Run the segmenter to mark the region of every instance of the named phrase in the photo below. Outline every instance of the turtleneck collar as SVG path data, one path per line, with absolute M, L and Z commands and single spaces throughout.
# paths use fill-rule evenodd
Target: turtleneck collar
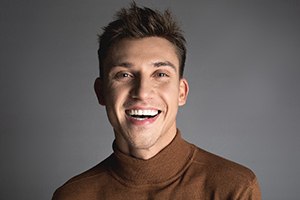
M 184 171 L 191 163 L 194 152 L 194 147 L 183 140 L 178 129 L 176 136 L 170 144 L 169 144 L 157 154 L 153 157 L 147 160 L 138 159 L 125 154 L 118 150 L 114 142 L 113 147 L 114 153 L 111 157 L 112 165 L 112 175 L 117 179 L 125 184 L 140 186 L 147 185 L 157 184 L 166 182 L 171 181 L 181 175 Z

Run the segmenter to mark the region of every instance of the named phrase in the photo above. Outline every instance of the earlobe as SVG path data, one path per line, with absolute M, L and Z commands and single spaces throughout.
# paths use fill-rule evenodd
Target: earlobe
M 189 86 L 187 80 L 183 78 L 180 80 L 179 91 L 179 100 L 178 102 L 179 106 L 183 106 L 186 102 L 189 90 Z
M 105 105 L 104 91 L 103 82 L 102 78 L 97 78 L 95 81 L 94 86 L 94 90 L 98 99 L 99 104 L 101 105 Z

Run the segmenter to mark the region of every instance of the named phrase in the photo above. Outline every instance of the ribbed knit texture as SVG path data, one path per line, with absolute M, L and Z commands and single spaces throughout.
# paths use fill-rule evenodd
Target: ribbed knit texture
M 198 199 L 205 200 L 229 200 L 233 199 L 246 200 L 257 200 L 261 199 L 259 187 L 254 173 L 250 170 L 240 165 L 205 151 L 183 140 L 179 131 L 171 143 L 155 156 L 148 160 L 142 160 L 128 156 L 119 151 L 115 145 L 113 145 L 114 153 L 95 167 L 71 179 L 56 191 L 53 196 L 52 200 L 143 200 L 158 199 L 164 200 L 168 199 L 177 200 L 177 199 L 192 200 Z

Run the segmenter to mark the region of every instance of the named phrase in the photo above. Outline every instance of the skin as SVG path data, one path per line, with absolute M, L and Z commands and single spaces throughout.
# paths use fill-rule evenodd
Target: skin
M 179 77 L 179 60 L 174 45 L 164 38 L 156 37 L 148 37 L 140 39 L 124 39 L 113 45 L 110 49 L 104 63 L 104 78 L 97 78 L 95 82 L 95 90 L 100 104 L 105 106 L 109 120 L 114 130 L 117 147 L 124 153 L 134 157 L 146 160 L 154 156 L 171 142 L 175 136 L 177 131 L 176 122 L 176 116 L 178 111 L 178 107 L 184 105 L 186 101 L 189 89 L 187 80 Z M 134 110 L 149 110 L 154 113 L 158 113 L 155 117 L 143 119 L 135 118 L 129 115 L 130 112 L 134 112 Z

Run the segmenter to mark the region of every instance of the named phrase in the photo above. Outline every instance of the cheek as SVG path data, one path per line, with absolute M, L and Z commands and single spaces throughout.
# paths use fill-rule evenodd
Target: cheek
M 174 83 L 175 84 L 170 84 L 165 86 L 161 86 L 159 89 L 161 94 L 166 100 L 169 104 L 174 104 L 178 105 L 179 89 L 178 85 Z
M 118 124 L 120 112 L 120 105 L 121 107 L 123 100 L 122 102 L 123 97 L 121 95 L 120 91 L 114 88 L 109 88 L 106 95 L 106 109 L 108 116 L 109 120 L 112 125 L 116 125 L 117 122 Z
M 114 107 L 120 103 L 122 103 L 122 102 L 126 97 L 128 93 L 126 89 L 126 88 L 120 86 L 118 87 L 108 87 L 107 94 L 105 94 L 103 95 L 107 95 L 107 100 L 108 104 L 111 104 L 113 108 Z

